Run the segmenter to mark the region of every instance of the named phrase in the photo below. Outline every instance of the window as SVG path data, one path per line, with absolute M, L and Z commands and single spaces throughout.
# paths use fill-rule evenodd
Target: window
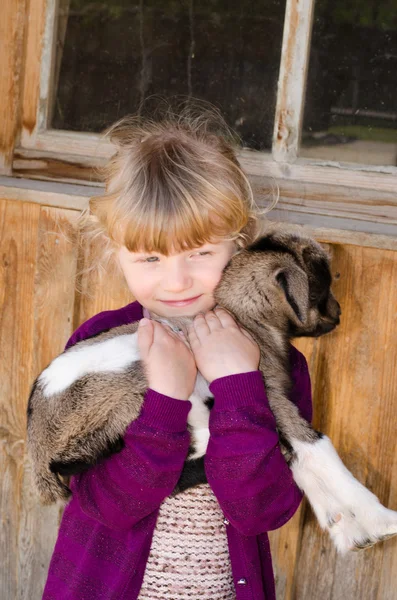
M 184 95 L 205 99 L 219 107 L 229 123 L 241 136 L 245 147 L 261 150 L 271 150 L 285 8 L 285 0 L 243 0 L 238 3 L 211 0 L 178 2 L 145 0 L 135 3 L 125 0 L 114 0 L 103 3 L 90 3 L 83 0 L 72 0 L 59 8 L 57 18 L 57 35 L 53 103 L 51 114 L 51 128 L 65 130 L 98 132 L 126 114 L 136 113 L 141 102 L 154 94 L 165 96 Z
M 239 158 L 249 177 L 259 204 L 268 202 L 269 179 L 279 187 L 280 199 L 272 218 L 328 229 L 395 235 L 397 219 L 396 191 L 396 81 L 394 76 L 396 56 L 397 8 L 388 0 L 334 0 L 268 0 L 244 0 L 237 4 L 219 0 L 189 0 L 168 2 L 111 0 L 99 3 L 82 0 L 37 0 L 27 4 L 22 0 L 6 1 L 20 10 L 15 32 L 26 28 L 19 52 L 15 51 L 9 78 L 12 82 L 18 69 L 23 75 L 20 111 L 7 110 L 14 116 L 15 144 L 7 159 L 13 176 L 101 186 L 96 169 L 115 151 L 109 142 L 100 138 L 98 132 L 122 115 L 135 112 L 140 100 L 152 94 L 189 94 L 217 104 L 244 141 Z
M 321 158 L 328 160 L 377 165 L 397 165 L 397 80 L 395 76 L 397 69 L 397 5 L 386 0 L 358 0 L 348 3 L 344 0 L 318 0 L 316 3 L 307 87 L 301 156 Z

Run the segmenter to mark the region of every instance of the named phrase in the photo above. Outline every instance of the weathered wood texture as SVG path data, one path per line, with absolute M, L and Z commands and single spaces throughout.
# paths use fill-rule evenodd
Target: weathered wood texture
M 286 0 L 286 10 L 278 87 L 277 102 L 274 129 L 272 153 L 275 161 L 294 162 L 297 157 L 302 126 L 306 83 L 306 76 L 309 60 L 311 34 L 314 4 L 314 0 Z
M 45 92 L 40 87 L 40 77 L 42 65 L 44 37 L 46 20 L 46 14 L 47 4 L 50 7 L 56 3 L 45 0 L 34 0 L 27 6 L 26 16 L 28 20 L 28 25 L 25 46 L 25 72 L 22 96 L 21 137 L 21 141 L 23 145 L 27 145 L 31 144 L 37 132 L 39 123 L 37 122 L 40 105 L 40 94 Z
M 0 26 L 0 96 L 2 100 L 0 104 L 0 173 L 7 174 L 12 172 L 13 152 L 19 123 L 21 87 L 21 79 L 23 63 L 23 47 L 25 27 L 25 14 L 27 0 L 2 0 Z
M 41 206 L 37 203 L 2 200 L 0 204 L 1 234 L 1 318 L 0 323 L 1 347 L 1 438 L 0 479 L 1 483 L 0 586 L 2 600 L 40 600 L 61 514 L 60 507 L 41 507 L 32 493 L 29 466 L 25 453 L 26 406 L 31 384 L 39 372 L 60 352 L 71 333 L 80 323 L 101 310 L 119 307 L 132 300 L 124 282 L 116 276 L 99 281 L 94 275 L 83 275 L 80 285 L 90 296 L 74 293 L 76 273 L 89 263 L 86 253 L 79 256 L 77 241 L 72 227 L 78 211 Z M 332 246 L 333 254 L 334 289 L 343 309 L 342 324 L 336 332 L 317 340 L 300 340 L 295 343 L 307 356 L 313 383 L 315 426 L 330 436 L 347 466 L 364 483 L 389 507 L 397 509 L 396 467 L 397 463 L 396 425 L 397 421 L 396 382 L 397 349 L 394 338 L 397 303 L 397 253 L 388 250 L 336 244 Z M 305 500 L 299 510 L 284 528 L 270 533 L 279 600 L 397 600 L 397 540 L 393 539 L 366 551 L 341 558 L 337 556 L 327 536 L 321 532 Z
M 1 597 L 7 600 L 19 598 L 40 599 L 48 564 L 55 541 L 60 511 L 57 507 L 42 509 L 32 493 L 29 475 L 29 466 L 24 455 L 26 432 L 26 406 L 31 384 L 36 376 L 61 349 L 72 328 L 73 295 L 71 291 L 75 276 L 76 256 L 75 245 L 65 244 L 63 238 L 53 233 L 56 217 L 67 226 L 74 212 L 47 208 L 27 203 L 9 202 L 2 200 L 0 204 L 1 226 L 1 359 L 0 363 L 2 392 L 0 397 L 2 450 L 0 471 L 2 516 L 0 583 Z

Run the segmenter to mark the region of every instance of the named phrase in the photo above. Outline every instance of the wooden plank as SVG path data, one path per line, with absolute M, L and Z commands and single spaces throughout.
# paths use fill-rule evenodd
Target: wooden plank
M 375 600 L 396 600 L 397 596 L 397 553 L 395 545 L 385 543 L 383 551 L 383 559 L 380 576 L 380 582 L 377 595 Z M 394 475 L 391 480 L 391 484 L 388 505 L 396 507 L 397 505 L 397 479 Z M 393 474 L 397 474 L 397 453 L 395 453 L 392 469 Z
M 35 150 L 39 152 L 48 153 L 56 159 L 58 153 L 62 155 L 69 155 L 69 158 L 76 156 L 86 159 L 89 157 L 93 160 L 103 159 L 107 159 L 111 157 L 115 150 L 115 146 L 109 142 L 107 138 L 101 134 L 86 132 L 80 132 L 61 130 L 48 129 L 46 130 L 37 131 L 35 137 L 28 140 L 24 140 L 21 148 Z M 27 158 L 30 153 L 26 153 Z
M 45 368 L 54 357 L 63 351 L 65 342 L 71 334 L 73 327 L 74 295 L 73 291 L 76 272 L 78 247 L 72 226 L 78 212 L 35 206 L 41 212 L 35 235 L 37 245 L 33 267 L 34 281 L 32 288 L 31 304 L 23 309 L 33 315 L 30 352 L 31 360 L 31 370 L 26 374 L 24 384 L 31 384 L 36 376 Z M 21 492 L 17 566 L 18 570 L 18 600 L 29 600 L 33 598 L 41 598 L 47 575 L 48 567 L 57 535 L 58 527 L 63 510 L 61 505 L 46 507 L 41 506 L 32 487 L 30 464 L 25 455 Z M 20 399 L 24 405 L 24 415 L 26 410 L 27 394 Z
M 397 198 L 395 193 L 358 189 L 354 190 L 337 185 L 329 185 L 325 187 L 315 182 L 309 184 L 305 183 L 277 180 L 273 184 L 278 187 L 279 201 L 276 206 L 288 210 L 316 215 L 331 216 L 335 218 L 341 218 L 393 225 L 397 225 Z M 260 199 L 261 205 L 266 206 L 269 202 L 269 181 L 264 186 L 262 178 L 250 176 L 250 180 L 256 199 Z
M 25 26 L 25 20 L 26 0 L 3 0 L 1 7 L 0 32 L 0 95 L 1 99 L 0 108 L 0 174 L 10 174 L 12 170 L 13 152 L 20 119 L 21 78 L 24 54 L 23 49 Z
M 240 163 L 247 174 L 264 178 L 308 184 L 337 185 L 351 188 L 352 192 L 357 188 L 396 194 L 397 184 L 397 167 L 389 166 L 362 165 L 354 164 L 334 163 L 318 160 L 317 161 L 301 158 L 292 164 L 274 161 L 269 154 L 247 150 L 243 150 L 239 155 Z
M 277 99 L 272 152 L 274 161 L 292 163 L 297 159 L 303 117 L 307 69 L 309 61 L 310 47 L 314 0 L 287 0 L 281 56 L 281 60 L 277 95 Z
M 37 251 L 37 233 L 40 211 L 40 207 L 32 204 L 0 201 L 1 246 L 0 291 L 0 336 L 1 340 L 0 349 L 1 392 L 0 399 L 2 451 L 0 457 L 1 506 L 0 535 L 0 585 L 2 598 L 17 598 L 18 578 L 18 539 L 21 517 L 21 495 L 23 484 L 24 458 L 26 422 L 26 406 L 33 370 L 34 352 L 33 354 L 34 316 L 32 308 L 34 301 L 35 264 Z
M 27 19 L 28 23 L 26 47 L 25 72 L 22 101 L 21 143 L 26 146 L 32 144 L 38 129 L 38 121 L 40 102 L 40 78 L 41 74 L 44 42 L 44 35 L 46 28 L 47 8 L 51 11 L 55 3 L 53 1 L 41 0 L 35 0 L 29 3 L 27 14 Z
M 44 19 L 44 32 L 42 40 L 42 45 L 40 78 L 39 101 L 37 115 L 37 128 L 36 133 L 47 130 L 50 125 L 50 106 L 52 102 L 54 92 L 53 88 L 54 84 L 54 71 L 56 51 L 57 22 L 59 1 L 50 0 L 46 5 Z
M 276 598 L 279 600 L 288 600 L 292 597 L 292 593 L 294 580 L 294 567 L 299 548 L 299 544 L 302 525 L 302 505 L 290 521 L 284 526 L 277 530 L 269 532 L 269 538 L 272 557 L 276 591 Z
M 344 230 L 390 236 L 397 239 L 397 200 L 395 194 L 390 192 L 372 191 L 366 189 L 354 190 L 336 185 L 329 185 L 325 187 L 316 183 L 306 183 L 281 180 L 273 180 L 271 187 L 268 180 L 251 175 L 250 180 L 256 201 L 260 207 L 269 206 L 271 198 L 278 192 L 280 198 L 274 209 L 265 216 L 272 220 L 286 221 L 302 225 L 307 225 L 313 228 L 322 227 L 327 229 Z
M 329 435 L 345 464 L 357 478 L 380 498 L 381 502 L 396 510 L 396 487 L 392 488 L 393 470 L 396 464 L 397 448 L 395 429 L 397 418 L 397 405 L 395 401 L 395 390 L 397 386 L 397 348 L 394 342 L 397 299 L 397 253 L 388 251 L 346 246 L 334 246 L 333 272 L 340 274 L 334 285 L 336 295 L 342 305 L 342 324 L 335 332 L 313 342 L 316 349 L 309 362 L 312 376 L 314 396 L 314 426 Z M 397 550 L 397 539 L 392 539 L 371 549 L 341 557 L 336 554 L 327 534 L 321 532 L 309 508 L 304 513 L 303 535 L 295 571 L 294 597 L 298 600 L 344 600 L 348 598 L 354 600 L 390 600 L 397 589 L 397 571 L 388 572 Z M 299 349 L 307 344 L 306 340 L 296 344 Z M 382 564 L 387 555 L 386 565 Z
M 82 210 L 87 207 L 90 196 L 96 195 L 97 189 L 86 186 L 77 186 L 70 184 L 54 187 L 53 182 L 19 180 L 10 178 L 5 182 L 6 178 L 0 178 L 0 198 L 24 202 L 31 202 L 42 205 L 68 209 Z
M 315 223 L 310 226 L 297 224 L 296 222 L 287 220 L 285 217 L 287 213 L 283 212 L 280 218 L 273 219 L 278 222 L 291 222 L 308 235 L 321 242 L 326 242 L 334 244 L 348 244 L 357 246 L 383 249 L 388 250 L 397 250 L 397 241 L 396 237 L 381 235 L 369 234 L 357 231 L 340 230 L 315 226 Z
M 97 167 L 102 167 L 106 161 L 100 159 L 97 161 L 90 157 L 89 159 L 78 156 L 69 155 L 65 155 L 54 157 L 48 152 L 40 152 L 36 150 L 27 157 L 25 157 L 27 150 L 16 150 L 14 154 L 13 169 L 13 174 L 18 177 L 68 183 L 86 183 L 89 185 L 102 185 L 100 181 L 100 174 Z

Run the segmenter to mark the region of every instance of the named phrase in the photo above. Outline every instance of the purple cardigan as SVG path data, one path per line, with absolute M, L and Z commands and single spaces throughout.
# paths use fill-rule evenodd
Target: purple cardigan
M 43 600 L 135 600 L 139 596 L 160 504 L 172 492 L 180 476 L 189 446 L 187 418 L 192 403 L 169 397 L 147 389 L 140 415 L 126 430 L 123 450 L 71 479 L 72 498 L 65 507 L 44 590 Z M 210 414 L 210 438 L 205 459 L 205 469 L 208 481 L 223 511 L 237 600 L 275 600 L 275 586 L 267 531 L 279 528 L 293 516 L 301 501 L 302 495 L 280 450 L 275 420 L 269 407 L 261 372 L 252 372 L 215 379 L 209 387 L 216 400 Z M 114 327 L 142 319 L 142 306 L 136 301 L 120 309 L 103 312 L 91 318 L 77 329 L 67 343 L 66 349 L 79 341 Z M 311 386 L 306 360 L 302 354 L 291 346 L 291 366 L 294 385 L 290 398 L 309 422 L 312 417 Z

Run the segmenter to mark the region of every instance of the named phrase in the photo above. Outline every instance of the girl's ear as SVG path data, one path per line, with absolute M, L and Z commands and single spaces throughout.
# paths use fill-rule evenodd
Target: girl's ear
M 287 301 L 298 319 L 302 324 L 306 322 L 308 314 L 309 302 L 309 288 L 308 279 L 306 273 L 296 265 L 290 267 L 279 269 L 275 272 L 275 278 L 277 283 L 282 290 Z

